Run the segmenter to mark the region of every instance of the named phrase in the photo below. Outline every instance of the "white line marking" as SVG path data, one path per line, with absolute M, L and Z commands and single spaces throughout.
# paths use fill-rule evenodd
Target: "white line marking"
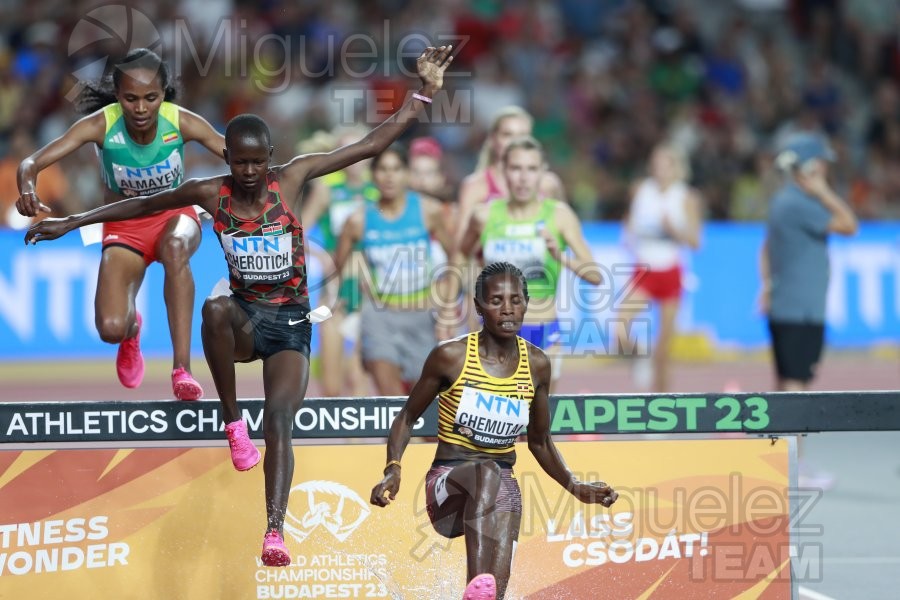
M 871 557 L 824 557 L 823 562 L 831 564 L 866 565 L 900 565 L 900 557 L 894 556 L 875 556 Z
M 800 585 L 798 590 L 801 600 L 835 600 L 834 598 L 825 595 L 811 590 L 804 587 Z

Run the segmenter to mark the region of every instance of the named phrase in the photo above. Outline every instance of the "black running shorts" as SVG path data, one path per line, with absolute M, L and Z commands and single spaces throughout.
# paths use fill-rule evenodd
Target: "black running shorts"
M 253 328 L 254 346 L 254 356 L 243 363 L 258 359 L 265 359 L 283 350 L 296 350 L 309 360 L 311 339 L 311 324 L 305 319 L 310 310 L 309 304 L 293 304 L 278 306 L 248 302 L 236 296 L 232 296 L 247 315 Z
M 821 357 L 824 343 L 824 324 L 787 322 L 769 320 L 769 326 L 776 369 L 779 378 L 807 382 L 813 378 L 816 366 Z

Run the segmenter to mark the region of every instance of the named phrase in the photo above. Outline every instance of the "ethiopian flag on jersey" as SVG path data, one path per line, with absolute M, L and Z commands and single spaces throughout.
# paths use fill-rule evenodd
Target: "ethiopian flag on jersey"
M 156 136 L 147 144 L 137 144 L 128 133 L 120 103 L 108 104 L 103 110 L 106 121 L 106 130 L 103 142 L 98 151 L 101 162 L 101 171 L 104 182 L 112 191 L 127 197 L 150 195 L 179 186 L 184 178 L 183 141 L 179 126 L 179 106 L 163 101 L 159 111 Z

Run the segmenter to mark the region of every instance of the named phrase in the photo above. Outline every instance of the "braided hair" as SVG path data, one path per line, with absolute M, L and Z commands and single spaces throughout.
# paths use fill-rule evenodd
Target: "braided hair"
M 509 275 L 519 279 L 525 300 L 528 302 L 529 298 L 527 282 L 523 273 L 518 267 L 508 262 L 495 262 L 485 266 L 477 278 L 475 285 L 475 299 L 480 302 L 484 302 L 484 289 L 486 282 L 494 276 L 503 275 Z

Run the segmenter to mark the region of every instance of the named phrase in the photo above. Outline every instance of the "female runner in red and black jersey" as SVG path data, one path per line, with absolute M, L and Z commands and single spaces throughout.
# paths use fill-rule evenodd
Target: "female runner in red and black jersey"
M 263 429 L 266 442 L 265 491 L 268 522 L 261 559 L 267 566 L 285 566 L 291 563 L 282 533 L 293 473 L 292 433 L 294 416 L 300 407 L 308 385 L 310 324 L 302 320 L 309 311 L 302 225 L 288 208 L 297 198 L 306 181 L 338 170 L 382 152 L 419 118 L 422 107 L 443 84 L 443 73 L 451 61 L 451 46 L 426 49 L 416 63 L 423 86 L 398 111 L 361 140 L 328 153 L 302 155 L 279 167 L 269 167 L 273 150 L 266 122 L 254 115 L 240 115 L 227 124 L 225 156 L 232 175 L 187 181 L 178 188 L 147 197 L 125 200 L 67 218 L 43 220 L 26 233 L 26 244 L 54 239 L 75 228 L 92 223 L 125 220 L 159 211 L 197 204 L 214 216 L 215 228 L 228 262 L 232 295 L 206 299 L 203 308 L 202 336 L 205 353 L 220 399 L 234 466 L 240 471 L 256 466 L 261 456 L 249 438 L 236 401 L 234 362 L 262 359 L 265 396 Z

